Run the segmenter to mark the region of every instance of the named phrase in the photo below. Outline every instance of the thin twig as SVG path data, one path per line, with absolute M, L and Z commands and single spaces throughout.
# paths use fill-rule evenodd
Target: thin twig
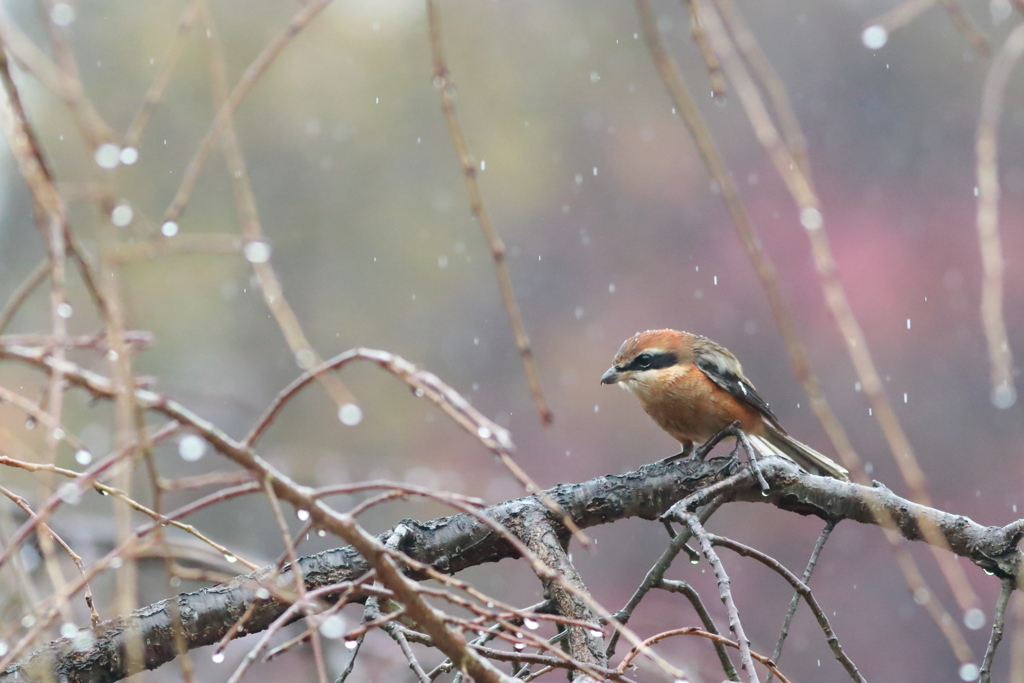
M 234 192 L 242 235 L 249 244 L 259 243 L 266 244 L 255 199 L 245 161 L 233 122 L 233 112 L 229 110 L 221 116 L 232 97 L 227 92 L 226 64 L 217 29 L 213 22 L 213 17 L 205 0 L 200 0 L 200 9 L 207 31 L 208 58 L 214 104 L 219 109 L 218 118 L 221 123 L 224 142 L 224 155 Z M 274 317 L 297 363 L 304 368 L 312 367 L 322 362 L 322 358 L 309 341 L 294 310 L 288 302 L 268 255 L 265 259 L 253 259 L 252 267 L 267 307 Z M 339 408 L 355 401 L 355 397 L 335 375 L 324 375 L 319 379 L 327 393 Z M 326 2 L 322 0 L 307 5 L 302 12 L 312 11 L 306 19 L 293 18 L 292 26 L 296 32 L 312 18 Z
M 1008 577 L 1002 579 L 1002 589 L 995 605 L 992 627 L 990 637 L 979 673 L 979 683 L 991 683 L 991 671 L 996 649 L 1001 641 L 1004 633 L 1005 623 L 1005 613 L 1008 602 L 1015 586 L 1015 579 Z
M 641 646 L 630 651 L 616 669 L 621 672 L 625 670 L 634 657 L 651 645 L 666 638 L 681 635 L 693 635 L 705 638 L 719 644 L 743 651 L 741 646 L 737 642 L 724 637 L 719 634 L 709 632 L 693 627 L 685 627 L 664 632 L 647 639 Z M 789 679 L 783 675 L 769 658 L 751 651 L 751 657 L 764 665 L 772 673 L 776 674 L 782 683 L 789 683 Z
M 527 492 L 538 496 L 572 533 L 581 546 L 588 547 L 589 539 L 555 503 L 533 481 L 511 457 L 515 447 L 507 430 L 482 415 L 467 400 L 432 373 L 421 370 L 407 360 L 386 351 L 357 348 L 342 353 L 306 371 L 281 391 L 242 442 L 243 448 L 251 447 L 274 420 L 280 411 L 301 389 L 320 376 L 358 359 L 370 361 L 391 373 L 414 390 L 414 395 L 426 398 L 453 419 L 457 424 L 484 444 L 503 464 Z
M 7 327 L 21 306 L 38 285 L 42 283 L 50 271 L 50 259 L 43 259 L 26 278 L 12 293 L 0 313 L 0 334 Z
M 820 277 L 827 304 L 839 328 L 865 392 L 902 475 L 911 488 L 915 499 L 926 505 L 931 505 L 925 477 L 906 435 L 886 394 L 863 332 L 853 312 L 840 279 L 825 229 L 819 201 L 808 179 L 800 169 L 781 137 L 750 74 L 736 50 L 719 16 L 708 0 L 697 0 L 704 5 L 705 27 L 726 72 L 733 83 L 754 130 L 800 210 L 800 218 L 811 244 L 815 265 Z M 931 538 L 933 553 L 962 610 L 977 606 L 978 599 L 961 566 L 946 554 L 939 552 L 941 535 L 926 524 L 922 524 L 922 532 Z M 932 597 L 929 608 L 958 658 L 965 664 L 973 659 L 970 649 L 956 623 Z M 907 558 L 901 558 L 901 565 L 905 565 Z
M 976 137 L 977 189 L 977 226 L 983 270 L 981 308 L 981 315 L 990 361 L 991 399 L 996 408 L 1010 408 L 1016 401 L 1016 391 L 1014 385 L 1014 364 L 1003 311 L 1004 263 L 999 231 L 999 210 L 1000 190 L 998 160 L 998 138 L 1003 106 L 1003 100 L 1009 79 L 1016 64 L 1024 52 L 1024 25 L 1018 25 L 1009 35 L 993 60 L 986 76 Z
M 730 629 L 736 639 L 740 655 L 741 667 L 746 671 L 749 683 L 758 683 L 758 677 L 753 665 L 749 641 L 746 636 L 731 591 L 730 580 L 717 554 L 713 548 L 708 534 L 695 514 L 691 512 L 687 512 L 675 517 L 680 521 L 686 523 L 697 540 L 705 557 L 713 569 L 719 588 L 720 597 L 727 610 Z
M 867 683 L 852 661 L 846 654 L 832 628 L 825 613 L 809 588 L 789 570 L 775 559 L 751 547 L 728 538 L 712 535 L 708 535 L 711 544 L 726 547 L 741 555 L 757 560 L 777 573 L 792 585 L 794 589 L 805 601 L 818 622 L 836 658 L 844 667 L 855 683 Z
M 663 582 L 665 574 L 682 548 L 686 545 L 692 535 L 687 528 L 673 535 L 668 547 L 647 573 L 624 607 L 614 614 L 621 624 L 627 624 L 636 608 L 651 589 L 657 587 Z M 716 500 L 702 509 L 697 515 L 703 524 L 713 515 L 720 505 L 720 501 Z M 620 636 L 617 632 L 612 635 L 606 650 L 606 657 L 610 659 L 614 654 Z
M 655 587 L 665 590 L 683 594 L 690 602 L 701 621 L 706 631 L 715 635 L 720 635 L 718 628 L 710 614 L 707 610 L 698 592 L 689 584 L 683 581 L 678 581 L 663 579 Z M 740 681 L 739 677 L 725 649 L 725 644 L 715 639 L 714 646 L 725 674 L 730 681 Z M 767 681 L 771 681 L 773 672 L 769 671 Z
M 817 563 L 819 555 L 835 526 L 835 522 L 830 520 L 826 524 L 816 542 L 801 578 L 803 584 L 808 584 L 812 573 Z M 800 600 L 800 594 L 795 592 L 791 599 L 780 635 L 772 655 L 772 660 L 777 663 L 779 662 L 784 644 L 787 637 L 790 625 Z M 773 674 L 769 673 L 765 683 L 771 683 Z
M 234 113 L 259 79 L 284 49 L 326 6 L 330 4 L 331 0 L 315 0 L 305 5 L 292 18 L 282 33 L 264 47 L 260 54 L 248 65 L 240 79 L 220 107 L 206 134 L 200 142 L 194 155 L 187 166 L 178 189 L 164 216 L 164 221 L 176 221 L 180 216 L 196 183 L 200 172 L 216 142 L 227 128 Z
M 711 95 L 713 99 L 723 101 L 727 93 L 727 86 L 720 63 L 711 46 L 702 27 L 698 7 L 695 0 L 685 0 L 690 17 L 692 35 L 707 69 L 711 88 Z
M 138 147 L 142 134 L 159 104 L 183 53 L 186 39 L 192 28 L 198 15 L 199 0 L 193 0 L 183 11 L 177 22 L 177 29 L 150 87 L 145 94 L 141 107 L 129 125 L 124 137 L 124 145 L 130 147 Z
M 530 391 L 543 424 L 550 425 L 554 417 L 542 392 L 539 374 L 532 356 L 532 348 L 515 297 L 506 261 L 505 247 L 486 210 L 476 178 L 477 167 L 470 154 L 458 120 L 454 102 L 454 86 L 444 55 L 438 10 L 435 0 L 426 0 L 427 16 L 434 70 L 434 84 L 440 92 L 441 106 L 455 150 L 461 166 L 472 212 L 480 226 L 488 243 L 493 258 L 501 296 L 521 358 Z

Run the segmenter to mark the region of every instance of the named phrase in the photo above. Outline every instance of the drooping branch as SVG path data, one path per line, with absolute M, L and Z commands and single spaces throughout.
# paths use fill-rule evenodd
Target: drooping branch
M 116 681 L 134 672 L 126 670 L 125 643 L 140 636 L 147 645 L 145 666 L 153 669 L 174 658 L 170 601 L 176 602 L 189 649 L 215 644 L 250 605 L 257 603 L 243 633 L 262 631 L 288 608 L 288 603 L 257 597 L 261 581 L 268 581 L 274 568 L 266 568 L 224 584 L 165 600 L 82 632 L 79 637 L 54 641 L 0 673 L 0 683 L 22 683 L 55 677 L 72 683 Z M 733 478 L 730 484 L 715 491 L 726 502 L 766 502 L 788 511 L 834 520 L 845 519 L 875 525 L 879 510 L 885 510 L 896 523 L 896 529 L 908 540 L 926 541 L 918 521 L 924 519 L 939 532 L 946 547 L 988 571 L 1017 582 L 1024 555 L 1016 546 L 1024 531 L 1024 519 L 999 527 L 985 527 L 963 516 L 916 504 L 881 486 L 870 487 L 807 474 L 781 458 L 763 458 L 760 469 L 772 488 L 764 497 L 753 475 Z M 546 491 L 581 529 L 635 517 L 654 520 L 678 501 L 741 470 L 735 461 L 718 458 L 706 462 L 656 463 L 625 474 L 602 476 L 582 483 L 560 485 Z M 448 575 L 484 563 L 515 557 L 517 553 L 508 540 L 473 515 L 459 514 L 423 522 L 404 520 L 408 529 L 399 551 Z M 350 546 L 303 558 L 299 562 L 308 590 L 355 581 L 368 572 L 371 566 Z M 534 497 L 522 497 L 484 509 L 483 514 L 509 529 L 542 515 L 564 542 L 570 535 L 544 505 Z M 288 569 L 271 580 L 284 591 L 294 581 Z

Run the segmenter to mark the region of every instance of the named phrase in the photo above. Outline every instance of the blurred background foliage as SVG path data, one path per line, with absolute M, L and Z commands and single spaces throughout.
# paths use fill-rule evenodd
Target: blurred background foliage
M 459 112 L 488 210 L 507 245 L 511 275 L 556 422 L 543 429 L 531 401 L 496 283 L 489 249 L 472 217 L 434 83 L 423 4 L 412 0 L 338 0 L 305 28 L 259 81 L 234 117 L 275 269 L 312 345 L 324 358 L 357 345 L 390 350 L 436 373 L 513 434 L 520 464 L 543 486 L 624 471 L 673 453 L 675 446 L 624 392 L 597 384 L 620 342 L 638 330 L 669 326 L 705 334 L 733 349 L 791 433 L 823 450 L 828 444 L 795 380 L 756 279 L 719 198 L 651 63 L 631 2 L 440 2 L 443 32 Z M 990 404 L 986 350 L 979 319 L 980 262 L 975 227 L 974 135 L 988 60 L 977 56 L 940 8 L 927 12 L 875 52 L 860 43 L 863 26 L 894 3 L 794 0 L 783 5 L 741 1 L 740 7 L 788 89 L 808 140 L 810 160 L 842 278 L 899 415 L 917 450 L 937 506 L 992 524 L 1006 524 L 1023 502 L 1022 405 L 999 411 Z M 153 332 L 157 343 L 135 360 L 136 372 L 158 378 L 157 387 L 237 437 L 244 435 L 275 394 L 300 372 L 241 255 L 192 254 L 136 261 L 120 270 L 128 326 Z M 300 482 L 316 485 L 385 477 L 501 501 L 522 492 L 483 448 L 393 379 L 364 364 L 341 374 L 365 414 L 360 425 L 345 427 L 322 387 L 312 386 L 286 409 L 261 442 L 261 454 Z M 681 2 L 658 2 L 659 28 L 697 99 L 773 259 L 824 388 L 875 477 L 901 494 L 907 492 L 866 403 L 824 300 L 797 213 L 733 95 L 715 103 Z M 152 235 L 213 115 L 204 28 L 198 22 L 132 165 L 101 172 L 64 106 L 27 76 L 15 74 L 47 154 L 61 183 L 111 182 L 136 217 L 118 236 L 127 243 Z M 938 629 L 911 597 L 879 530 L 845 523 L 826 548 L 813 583 L 847 649 L 869 680 L 954 681 L 957 664 Z M 125 131 L 163 59 L 185 2 L 77 2 L 69 34 L 87 92 L 114 130 Z M 1024 285 L 1024 86 L 1017 76 L 1008 90 L 1000 145 L 1009 332 L 1018 353 L 1024 322 L 1019 293 Z M 666 544 L 661 526 L 633 520 L 594 530 L 597 546 L 574 556 L 592 593 L 612 610 L 622 605 Z M 821 523 L 770 509 L 736 505 L 717 513 L 711 528 L 755 545 L 797 569 L 805 561 Z M 296 2 L 217 0 L 211 4 L 232 82 L 300 7 Z M 0 231 L 0 289 L 6 297 L 44 256 L 24 182 L 4 154 Z M 270 561 L 283 550 L 264 499 L 253 497 L 200 512 L 193 523 L 245 556 Z M 756 650 L 770 652 L 789 596 L 789 588 L 760 567 L 728 558 L 734 589 Z M 224 160 L 214 153 L 179 223 L 181 234 L 238 232 L 237 208 Z M 843 675 L 810 616 L 799 612 L 782 668 L 796 680 L 840 680 Z M 539 584 L 524 565 L 508 562 L 466 573 L 483 589 L 524 606 L 539 598 Z M 99 454 L 111 446 L 112 410 L 71 391 L 65 422 Z M 91 495 L 63 522 L 67 537 L 88 533 L 102 546 L 113 538 L 110 501 Z M 410 678 L 399 651 L 374 633 L 356 672 L 362 681 Z M 644 603 L 630 625 L 645 634 L 666 623 L 694 624 L 685 602 L 675 597 Z M 715 655 L 703 641 L 677 640 L 662 652 L 701 680 L 714 680 Z M 0 415 L 4 451 L 31 455 L 42 442 L 17 410 L 3 405 Z M 439 506 L 411 501 L 376 508 L 363 521 L 377 532 L 404 518 L 443 515 Z M 227 467 L 215 454 L 185 463 L 172 443 L 158 450 L 164 475 L 178 477 Z M 39 289 L 8 331 L 43 332 L 50 326 L 47 294 Z M 85 291 L 73 276 L 71 332 L 85 334 L 100 329 Z M 0 381 L 33 397 L 45 392 L 45 376 L 4 363 Z M 93 255 L 99 214 L 90 202 L 72 208 L 73 227 Z M 997 23 L 981 1 L 966 7 L 997 45 L 1020 16 Z M 31 3 L 8 3 L 16 21 L 41 46 L 46 35 Z M 672 573 L 715 595 L 704 566 L 682 565 Z M 914 548 L 934 590 L 954 607 L 926 550 Z M 990 607 L 999 583 L 969 568 L 970 581 Z M 263 675 L 312 664 L 299 650 L 265 667 Z M 166 596 L 165 580 L 144 581 L 140 605 Z M 106 374 L 110 367 L 91 351 L 71 357 Z M 988 630 L 966 632 L 980 659 Z M 31 479 L 5 470 L 12 486 L 31 492 Z M 313 537 L 300 551 L 332 547 L 332 539 Z M 222 672 L 199 655 L 204 678 Z M 173 666 L 149 676 L 160 681 L 178 676 Z M 75 467 L 72 450 L 63 449 L 58 464 Z

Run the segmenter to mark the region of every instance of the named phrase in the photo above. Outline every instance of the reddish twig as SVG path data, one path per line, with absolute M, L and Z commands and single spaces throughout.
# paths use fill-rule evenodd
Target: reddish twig
M 454 86 L 444 55 L 438 11 L 435 0 L 426 0 L 427 16 L 431 50 L 434 67 L 434 83 L 440 92 L 441 106 L 456 153 L 463 172 L 463 177 L 470 202 L 471 210 L 481 228 L 488 243 L 493 258 L 502 301 L 510 322 L 523 365 L 530 391 L 543 424 L 552 424 L 553 416 L 542 391 L 539 374 L 532 356 L 532 348 L 515 297 L 506 261 L 505 247 L 486 210 L 476 178 L 477 167 L 470 154 L 456 114 L 454 99 Z

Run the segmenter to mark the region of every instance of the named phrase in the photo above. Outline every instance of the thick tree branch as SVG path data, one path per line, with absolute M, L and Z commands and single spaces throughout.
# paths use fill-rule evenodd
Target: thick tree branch
M 176 656 L 171 633 L 171 599 L 177 604 L 189 649 L 216 643 L 255 600 L 257 605 L 241 634 L 262 631 L 289 607 L 274 599 L 259 600 L 255 593 L 261 582 L 271 580 L 283 590 L 291 586 L 291 572 L 287 570 L 270 579 L 274 568 L 267 568 L 218 586 L 177 596 L 83 631 L 78 637 L 54 641 L 0 673 L 0 683 L 17 683 L 46 680 L 55 673 L 58 680 L 95 683 L 119 680 L 132 672 L 126 670 L 125 645 L 131 635 L 147 643 L 145 666 L 154 669 Z M 884 509 L 896 522 L 898 531 L 908 540 L 924 540 L 918 520 L 926 517 L 949 549 L 988 571 L 1016 582 L 1024 556 L 1017 547 L 1024 525 L 1019 520 L 1004 527 L 984 527 L 966 517 L 915 504 L 880 486 L 870 487 L 807 474 L 781 458 L 763 458 L 760 467 L 771 488 L 765 497 L 751 474 L 715 491 L 726 501 L 768 502 L 782 509 L 832 520 L 845 519 L 873 525 L 878 518 L 877 509 Z M 625 474 L 603 476 L 577 484 L 556 486 L 547 492 L 581 529 L 632 517 L 656 519 L 679 500 L 738 471 L 736 461 L 718 458 L 706 462 L 656 463 Z M 422 522 L 403 520 L 411 532 L 405 535 L 400 551 L 447 574 L 470 567 L 517 556 L 509 541 L 472 515 L 461 514 Z M 355 580 L 370 570 L 366 561 L 350 546 L 299 559 L 308 590 Z M 542 515 L 564 543 L 570 536 L 548 509 L 532 496 L 489 507 L 482 513 L 509 529 Z

